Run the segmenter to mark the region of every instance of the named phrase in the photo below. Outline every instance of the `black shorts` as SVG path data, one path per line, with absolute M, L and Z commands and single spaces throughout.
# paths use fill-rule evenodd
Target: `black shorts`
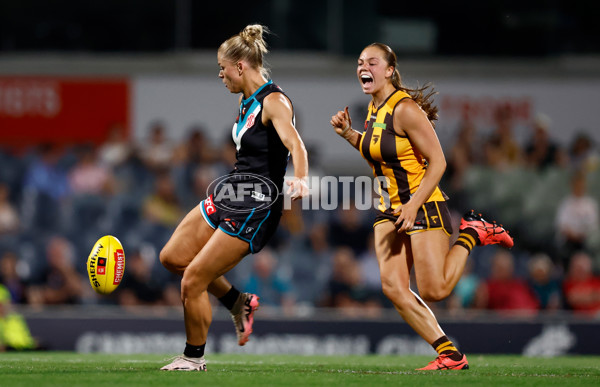
M 411 230 L 405 231 L 409 235 L 428 230 L 435 230 L 440 229 L 450 236 L 453 232 L 451 217 L 446 201 L 439 201 L 437 202 L 427 202 L 418 210 L 414 225 Z M 390 209 L 384 212 L 378 211 L 373 226 L 374 227 L 378 224 L 388 221 L 396 222 L 398 218 L 397 216 L 393 215 L 393 211 Z
M 275 232 L 279 223 L 282 213 L 279 203 L 267 208 L 254 209 L 250 207 L 244 208 L 240 207 L 237 211 L 233 209 L 229 210 L 215 206 L 211 196 L 200 202 L 200 206 L 201 212 L 206 222 L 214 229 L 218 228 L 227 234 L 249 243 L 250 251 L 253 254 L 259 252 L 268 242 Z

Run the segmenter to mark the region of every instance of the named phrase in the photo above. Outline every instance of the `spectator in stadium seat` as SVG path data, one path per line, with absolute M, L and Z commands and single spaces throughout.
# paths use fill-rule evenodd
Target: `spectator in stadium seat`
M 177 145 L 174 150 L 173 161 L 173 177 L 178 195 L 187 208 L 198 202 L 198 199 L 206 196 L 206 190 L 199 196 L 193 195 L 193 191 L 188 188 L 194 186 L 197 170 L 204 167 L 212 165 L 213 161 L 216 157 L 216 152 L 205 135 L 205 130 L 202 126 L 196 125 L 191 127 L 184 141 Z
M 218 151 L 212 151 L 210 159 L 203 157 L 199 158 L 205 162 L 195 164 L 191 176 L 191 183 L 184 187 L 188 192 L 189 197 L 194 200 L 194 203 L 207 196 L 207 189 L 214 180 L 222 176 L 230 174 L 235 169 L 236 155 L 236 146 L 229 133 L 221 144 Z
M 550 138 L 549 129 L 551 122 L 550 118 L 544 114 L 538 114 L 534 120 L 532 126 L 532 132 L 531 137 L 525 148 L 525 160 L 527 165 L 532 168 L 538 170 L 544 170 L 545 168 L 555 166 L 566 167 L 567 163 L 567 156 L 560 146 Z
M 168 170 L 157 172 L 155 176 L 154 191 L 149 194 L 143 201 L 142 211 L 144 220 L 152 224 L 168 229 L 174 229 L 177 224 L 181 219 L 183 215 L 175 189 L 174 183 L 170 175 Z
M 361 267 L 352 249 L 349 247 L 340 246 L 335 249 L 333 257 L 333 264 L 331 276 L 327 288 L 326 296 L 322 303 L 323 306 L 336 308 L 340 308 L 340 312 L 349 316 L 379 316 L 383 306 L 381 300 L 380 291 L 375 291 L 364 283 Z
M 569 158 L 570 166 L 573 171 L 585 171 L 587 172 L 597 170 L 600 166 L 600 154 L 592 138 L 585 131 L 581 130 L 575 136 L 569 148 Z
M 540 304 L 540 309 L 550 311 L 559 310 L 562 306 L 561 285 L 556 272 L 556 268 L 549 256 L 544 253 L 533 254 L 528 263 L 529 283 Z
M 30 166 L 25 175 L 24 186 L 25 190 L 33 190 L 46 195 L 56 201 L 65 197 L 70 194 L 67 175 L 66 171 L 58 164 L 63 153 L 61 149 L 57 145 L 49 144 L 42 144 L 39 149 L 36 158 Z
M 563 289 L 566 305 L 570 309 L 576 312 L 580 313 L 596 315 L 600 312 L 600 277 L 594 275 L 592 258 L 586 252 L 576 252 L 570 260 L 567 273 L 563 283 Z
M 185 139 L 173 149 L 173 153 L 174 161 L 177 163 L 189 164 L 192 170 L 196 165 L 211 164 L 217 157 L 217 153 L 206 136 L 206 129 L 200 125 L 194 125 L 189 130 Z
M 125 129 L 121 123 L 116 123 L 111 125 L 108 132 L 106 140 L 101 145 L 98 150 L 98 158 L 101 163 L 112 170 L 123 165 L 131 155 L 132 149 L 131 143 L 127 139 L 125 133 Z
M 194 206 L 201 199 L 207 196 L 207 193 L 210 186 L 216 179 L 229 173 L 230 170 L 223 174 L 219 168 L 213 164 L 209 164 L 207 165 L 200 165 L 195 168 L 192 178 L 192 185 L 185 187 L 189 192 L 188 192 L 190 203 L 193 199 Z
M 296 297 L 296 302 L 307 304 L 311 306 L 318 306 L 320 299 L 325 292 L 327 284 L 331 275 L 333 250 L 328 241 L 328 226 L 325 222 L 311 226 L 304 240 L 287 245 L 281 252 L 281 256 L 285 256 L 289 260 L 292 271 L 292 283 Z
M 68 176 L 71 194 L 76 195 L 104 195 L 108 196 L 114 193 L 115 188 L 114 181 L 111 170 L 100 162 L 97 156 L 97 149 L 92 145 L 86 145 L 79 148 L 78 153 L 78 159 L 76 163 L 70 171 Z
M 80 146 L 76 150 L 77 160 L 69 172 L 68 177 L 71 195 L 68 204 L 72 211 L 70 216 L 66 220 L 68 228 L 71 232 L 80 232 L 81 228 L 92 229 L 96 229 L 102 226 L 105 220 L 109 202 L 116 190 L 115 180 L 112 169 L 100 162 L 97 155 L 97 148 L 92 144 L 88 144 Z
M 156 281 L 152 276 L 152 267 L 142 255 L 140 249 L 128 252 L 125 271 L 122 282 L 116 292 L 119 305 L 126 306 L 138 306 L 142 305 L 151 306 L 164 305 L 165 303 L 163 284 Z
M 41 277 L 30 288 L 28 296 L 29 303 L 35 305 L 47 305 L 76 304 L 81 302 L 85 295 L 84 291 L 89 288 L 84 286 L 85 280 L 82 275 L 77 272 L 75 265 L 75 259 L 73 246 L 67 239 L 61 236 L 53 236 L 48 241 L 46 245 L 46 254 L 47 266 Z
M 473 122 L 467 118 L 461 122 L 456 139 L 449 152 L 447 173 L 452 191 L 460 191 L 463 187 L 463 178 L 467 170 L 482 157 L 479 153 L 481 146 L 478 142 L 477 128 Z
M 289 208 L 283 209 L 280 225 L 269 243 L 270 246 L 276 249 L 285 249 L 288 244 L 297 243 L 303 238 L 306 226 L 302 214 L 302 202 L 292 202 Z
M 155 172 L 169 168 L 174 156 L 174 146 L 166 136 L 166 128 L 164 123 L 160 121 L 153 121 L 150 125 L 146 142 L 142 143 L 139 148 L 141 158 L 148 169 Z
M 578 171 L 572 177 L 570 183 L 571 189 L 570 194 L 559 203 L 556 214 L 556 225 L 557 241 L 559 245 L 559 251 L 564 269 L 569 266 L 568 260 L 575 252 L 586 249 L 586 243 L 589 237 L 600 231 L 600 222 L 599 203 L 595 198 L 587 194 L 586 181 L 586 174 L 582 171 Z
M 453 293 L 448 300 L 447 306 L 450 311 L 455 314 L 460 311 L 474 306 L 475 299 L 477 290 L 480 285 L 481 280 L 477 274 L 473 271 L 474 265 L 474 260 L 468 260 L 462 275 L 453 292 Z
M 0 238 L 4 235 L 10 234 L 12 235 L 18 232 L 20 228 L 20 216 L 17 209 L 10 200 L 10 187 L 6 184 L 0 182 Z
M 22 279 L 17 270 L 17 267 L 19 258 L 15 252 L 9 250 L 4 252 L 0 258 L 0 283 L 4 285 L 9 292 L 13 303 L 26 303 L 27 299 L 27 285 L 26 281 Z
M 496 126 L 487 140 L 485 144 L 485 159 L 487 164 L 493 168 L 498 170 L 502 170 L 515 167 L 519 165 L 523 162 L 523 151 L 514 137 L 513 128 L 513 114 L 509 105 L 504 106 L 499 106 L 496 110 L 494 116 Z
M 493 256 L 490 276 L 478 287 L 475 299 L 475 307 L 482 309 L 487 309 L 502 312 L 516 312 L 528 314 L 536 313 L 539 308 L 539 303 L 529 285 L 526 281 L 515 276 L 515 267 L 514 256 L 508 251 L 504 250 L 500 250 Z
M 59 226 L 65 211 L 67 200 L 70 194 L 67 172 L 59 163 L 63 153 L 61 148 L 52 144 L 42 144 L 37 152 L 37 156 L 26 171 L 23 184 L 22 217 L 24 227 L 28 229 L 51 230 Z
M 336 213 L 335 217 L 331 223 L 330 230 L 330 242 L 333 247 L 348 246 L 352 248 L 355 255 L 363 254 L 367 249 L 367 237 L 371 231 L 372 227 L 363 223 L 363 212 L 358 210 L 352 202 L 349 209 L 343 209 L 341 205 Z
M 287 272 L 278 266 L 278 261 L 273 250 L 269 246 L 265 248 L 253 256 L 252 269 L 249 277 L 243 285 L 244 291 L 254 294 L 260 294 L 260 302 L 261 306 L 280 308 L 283 313 L 287 315 L 291 315 L 295 304 L 295 300 L 293 295 L 291 281 Z

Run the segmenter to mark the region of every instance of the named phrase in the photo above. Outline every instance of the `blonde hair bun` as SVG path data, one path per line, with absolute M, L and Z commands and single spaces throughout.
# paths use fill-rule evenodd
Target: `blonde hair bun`
M 241 60 L 247 60 L 253 68 L 259 69 L 265 78 L 268 78 L 268 70 L 263 65 L 263 56 L 268 52 L 267 45 L 263 36 L 269 32 L 268 28 L 259 24 L 252 24 L 247 26 L 238 34 L 233 36 L 221 44 L 218 51 L 231 61 L 235 62 Z
M 257 41 L 263 40 L 263 34 L 266 28 L 259 24 L 252 24 L 254 25 L 249 25 L 244 28 L 240 33 L 241 38 L 249 45 L 253 45 Z

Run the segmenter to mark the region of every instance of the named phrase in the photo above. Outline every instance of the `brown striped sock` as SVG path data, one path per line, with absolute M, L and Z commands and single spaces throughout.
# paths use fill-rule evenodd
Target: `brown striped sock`
M 469 228 L 465 228 L 465 229 L 461 231 L 455 245 L 459 245 L 467 249 L 469 253 L 476 245 L 480 244 L 480 240 L 477 232 L 473 229 Z
M 440 356 L 442 354 L 449 355 L 451 360 L 457 361 L 461 360 L 463 355 L 454 345 L 448 338 L 446 334 L 435 341 L 432 346 Z

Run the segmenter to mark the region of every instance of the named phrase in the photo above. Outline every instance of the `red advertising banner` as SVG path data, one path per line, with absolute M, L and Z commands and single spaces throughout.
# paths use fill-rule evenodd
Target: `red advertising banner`
M 0 77 L 0 145 L 9 145 L 22 146 L 50 142 L 61 144 L 91 142 L 99 143 L 104 140 L 111 126 L 120 125 L 128 131 L 130 124 L 130 80 L 122 78 L 106 78 L 28 77 Z

